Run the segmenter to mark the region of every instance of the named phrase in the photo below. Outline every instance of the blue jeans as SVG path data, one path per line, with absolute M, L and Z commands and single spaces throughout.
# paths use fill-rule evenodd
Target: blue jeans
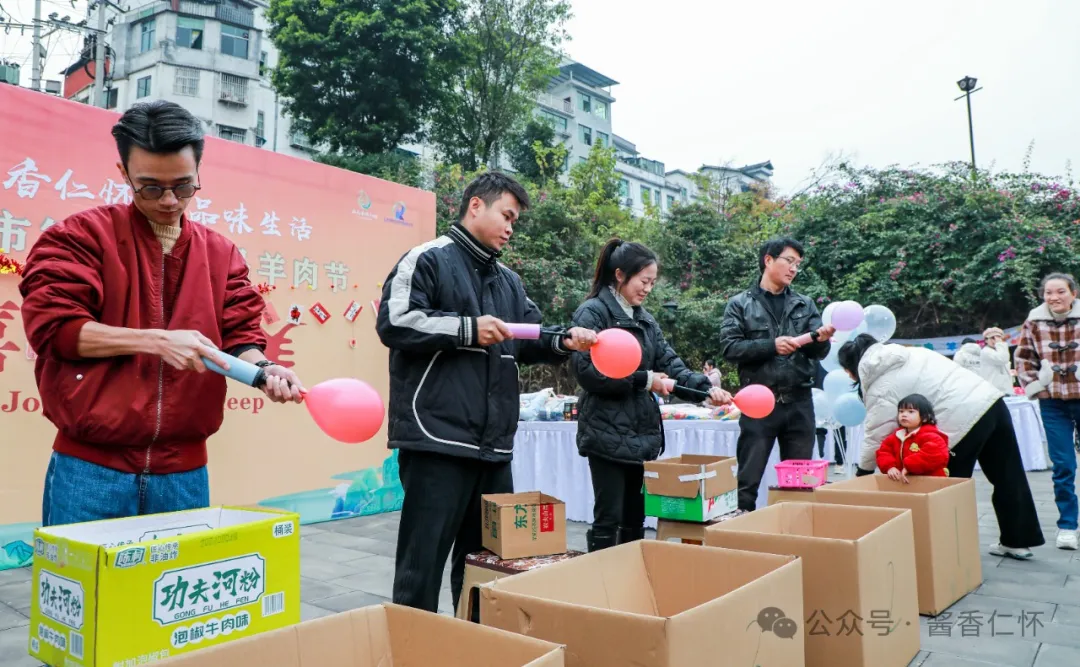
M 186 472 L 160 475 L 124 473 L 54 452 L 47 470 L 43 500 L 42 526 L 52 526 L 204 508 L 209 505 L 208 473 L 206 467 Z
M 1040 408 L 1048 443 L 1048 451 L 1052 464 L 1055 501 L 1059 511 L 1059 518 L 1057 525 L 1059 529 L 1074 530 L 1078 528 L 1078 500 L 1075 490 L 1075 481 L 1077 470 L 1077 459 L 1075 447 L 1075 430 L 1080 427 L 1080 400 L 1067 401 L 1056 399 L 1040 400 Z

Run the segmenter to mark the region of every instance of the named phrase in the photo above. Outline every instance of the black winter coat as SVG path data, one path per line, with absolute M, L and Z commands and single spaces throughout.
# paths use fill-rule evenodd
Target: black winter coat
M 562 347 L 561 339 L 546 334 L 539 340 L 511 340 L 483 348 L 476 343 L 476 318 L 488 314 L 510 323 L 541 323 L 541 313 L 525 293 L 519 275 L 497 262 L 497 255 L 477 242 L 465 229 L 455 224 L 446 235 L 412 249 L 398 263 L 385 281 L 376 326 L 381 341 L 390 349 L 390 393 L 388 405 L 388 447 L 498 462 L 511 461 L 519 414 L 518 363 L 562 363 L 570 353 Z
M 809 395 L 815 384 L 820 360 L 828 355 L 831 346 L 829 342 L 807 344 L 789 356 L 779 356 L 774 343 L 779 336 L 797 337 L 816 330 L 822 326 L 822 319 L 812 299 L 786 288 L 783 315 L 778 322 L 766 303 L 763 289 L 756 284 L 749 289 L 733 297 L 726 306 L 721 328 L 720 352 L 725 360 L 737 364 L 741 386 L 760 384 L 768 387 L 781 398 L 786 395 Z
M 624 379 L 611 379 L 601 374 L 593 365 L 588 352 L 576 352 L 571 355 L 571 368 L 583 391 L 579 394 L 577 442 L 580 455 L 598 457 L 619 462 L 638 463 L 657 459 L 664 449 L 664 433 L 659 405 L 646 384 L 649 371 L 665 373 L 678 384 L 703 391 L 711 390 L 712 384 L 704 374 L 691 372 L 666 341 L 655 319 L 641 307 L 633 308 L 633 317 L 628 317 L 610 290 L 604 288 L 598 297 L 591 298 L 579 307 L 573 318 L 573 325 L 599 331 L 617 327 L 631 332 L 642 344 L 642 359 L 638 371 Z M 676 389 L 675 396 L 697 402 L 700 396 Z

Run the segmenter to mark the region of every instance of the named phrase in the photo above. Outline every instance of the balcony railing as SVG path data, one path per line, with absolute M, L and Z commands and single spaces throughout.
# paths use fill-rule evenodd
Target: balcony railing
M 222 21 L 236 25 L 249 28 L 254 28 L 254 12 L 250 9 L 226 5 L 224 4 L 218 4 L 216 8 L 216 18 Z
M 573 115 L 574 111 L 572 99 L 565 99 L 545 93 L 542 93 L 537 96 L 537 102 L 542 105 L 569 115 Z

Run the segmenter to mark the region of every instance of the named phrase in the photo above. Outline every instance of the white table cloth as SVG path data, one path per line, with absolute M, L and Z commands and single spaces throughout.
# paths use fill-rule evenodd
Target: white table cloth
M 576 445 L 577 422 L 520 422 L 515 440 L 513 470 L 515 491 L 539 490 L 566 502 L 568 520 L 591 523 L 593 516 L 593 492 L 587 459 L 579 456 Z M 665 458 L 685 454 L 704 454 L 735 456 L 739 429 L 738 423 L 707 420 L 665 420 L 666 445 Z M 1026 470 L 1043 470 L 1048 467 L 1045 446 L 1045 437 L 1036 403 L 1020 398 L 1007 398 L 1007 402 L 1012 416 Z M 774 446 L 758 494 L 758 508 L 767 505 L 768 486 L 776 484 L 775 464 L 779 462 L 779 448 Z M 856 463 L 863 439 L 863 428 L 847 428 L 847 461 Z M 826 440 L 825 459 L 833 461 L 833 436 L 830 432 Z M 646 525 L 655 527 L 655 519 L 649 518 Z

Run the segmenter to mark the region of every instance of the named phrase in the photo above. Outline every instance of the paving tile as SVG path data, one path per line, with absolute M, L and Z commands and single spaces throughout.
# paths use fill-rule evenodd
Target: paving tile
M 907 667 L 922 667 L 922 666 L 928 658 L 930 654 L 924 651 L 919 651 L 916 655 L 909 663 Z
M 29 622 L 28 618 L 14 609 L 4 604 L 0 604 L 0 631 L 6 630 L 17 627 L 28 626 Z
M 300 573 L 302 577 L 323 581 L 329 581 L 354 574 L 361 569 L 359 563 L 371 555 L 364 555 L 363 557 L 352 561 L 336 562 L 311 557 L 307 558 L 301 557 Z
M 1020 664 L 997 662 L 989 662 L 967 659 L 944 653 L 935 652 L 928 655 L 926 661 L 921 664 L 920 667 L 1029 667 L 1029 663 Z
M 17 627 L 11 629 L 0 631 L 0 664 L 4 667 L 39 667 L 41 663 L 31 658 L 28 654 L 28 627 Z
M 328 616 L 335 614 L 335 612 L 307 603 L 301 603 L 301 622 L 304 622 Z
M 1063 604 L 1058 604 L 1055 614 L 1053 618 L 1053 622 L 1068 625 L 1080 627 L 1080 606 L 1067 605 Z M 1080 598 L 1076 601 L 1080 603 Z
M 30 580 L 23 582 L 16 582 L 10 583 L 0 586 L 0 602 L 24 615 L 28 615 L 32 602 L 32 594 Z
M 371 556 L 370 554 L 349 549 L 311 542 L 309 537 L 301 540 L 300 550 L 301 552 L 301 561 L 308 559 L 313 559 L 322 560 L 339 563 L 354 561 Z
M 345 594 L 320 600 L 316 607 L 335 613 L 340 613 L 360 608 L 389 602 L 388 598 L 361 591 L 355 591 Z
M 32 577 L 32 569 L 29 567 L 22 567 L 5 570 L 0 570 L 0 586 L 12 583 L 25 582 L 29 582 Z
M 978 592 L 982 595 L 1041 603 L 1068 604 L 1075 602 L 1078 596 L 1077 591 L 1059 587 L 1034 584 L 1023 584 L 1001 581 L 986 581 Z
M 1065 587 L 1066 580 L 1069 575 L 1062 571 L 1054 572 L 1025 570 L 1018 568 L 992 567 L 994 568 L 984 568 L 983 573 L 984 583 L 994 581 L 1031 585 L 1040 585 L 1058 587 Z
M 1080 661 L 1077 650 L 1073 648 L 1049 644 L 1043 644 L 1040 649 L 1032 667 L 1075 667 Z
M 308 542 L 355 550 L 369 554 L 391 557 L 396 556 L 396 545 L 379 540 L 346 533 L 330 532 L 324 532 L 308 538 Z
M 318 580 L 301 577 L 301 601 L 305 603 L 314 603 L 319 600 L 344 594 L 358 590 Z

